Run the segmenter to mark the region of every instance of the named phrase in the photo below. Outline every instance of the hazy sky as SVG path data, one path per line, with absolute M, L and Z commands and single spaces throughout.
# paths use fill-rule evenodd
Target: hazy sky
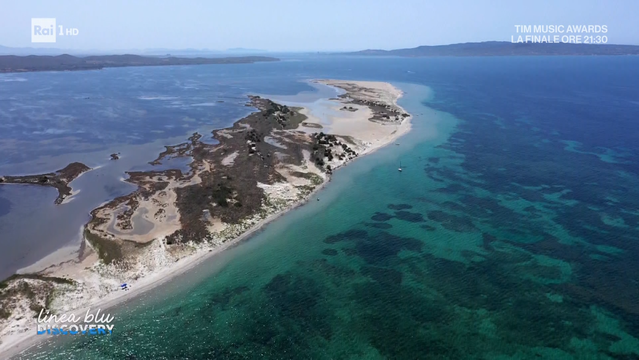
M 183 0 L 179 1 L 106 0 L 100 1 L 0 0 L 0 45 L 16 47 L 54 47 L 72 49 L 98 49 L 103 50 L 157 48 L 185 49 L 190 48 L 226 49 L 239 47 L 277 51 L 315 51 L 358 50 L 367 48 L 388 49 L 475 41 L 498 40 L 510 41 L 512 35 L 517 35 L 514 25 L 608 25 L 608 42 L 619 44 L 639 44 L 639 0 L 557 0 L 551 1 L 527 0 L 443 0 L 439 1 L 391 0 L 250 0 L 216 1 Z M 30 34 L 32 17 L 57 18 L 57 25 L 78 29 L 78 35 L 58 37 L 56 44 L 32 44 Z

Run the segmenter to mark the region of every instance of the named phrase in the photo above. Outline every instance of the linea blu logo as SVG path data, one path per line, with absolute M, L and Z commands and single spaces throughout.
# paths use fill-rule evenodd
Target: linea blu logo
M 42 335 L 46 334 L 51 335 L 91 335 L 112 334 L 114 325 L 110 323 L 115 319 L 109 314 L 101 313 L 99 308 L 94 315 L 89 308 L 84 317 L 73 314 L 66 314 L 58 315 L 50 314 L 49 310 L 41 309 L 40 313 L 37 320 L 37 334 Z

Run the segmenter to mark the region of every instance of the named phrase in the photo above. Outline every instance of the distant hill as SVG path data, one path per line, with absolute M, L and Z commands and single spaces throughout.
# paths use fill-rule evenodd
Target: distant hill
M 226 64 L 249 63 L 269 61 L 280 61 L 276 58 L 260 56 L 224 57 L 212 58 L 205 58 L 201 57 L 193 58 L 163 57 L 148 57 L 128 54 L 122 55 L 113 55 L 78 57 L 66 54 L 55 56 L 40 56 L 36 55 L 24 56 L 6 55 L 0 56 L 0 73 L 16 72 L 51 71 L 91 70 L 109 67 L 146 66 L 187 65 L 216 64 Z
M 382 56 L 421 57 L 448 56 L 540 56 L 563 55 L 639 55 L 639 46 L 631 45 L 593 44 L 536 43 L 517 43 L 492 41 L 493 42 L 466 43 L 446 45 L 430 46 L 420 46 L 415 48 L 391 50 L 366 50 L 348 53 L 346 54 L 355 55 Z

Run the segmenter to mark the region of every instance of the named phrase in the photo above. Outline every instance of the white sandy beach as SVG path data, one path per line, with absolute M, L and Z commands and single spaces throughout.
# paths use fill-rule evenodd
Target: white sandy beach
M 399 137 L 409 132 L 411 128 L 411 119 L 410 117 L 398 124 L 382 124 L 368 120 L 372 115 L 372 111 L 367 106 L 355 105 L 350 105 L 358 110 L 353 112 L 347 111 L 338 111 L 344 104 L 337 101 L 332 101 L 336 104 L 332 108 L 340 113 L 340 116 L 329 116 L 330 122 L 329 126 L 322 130 L 327 133 L 345 136 L 350 136 L 365 143 L 359 154 L 367 154 L 372 152 L 395 141 Z M 356 81 L 324 80 L 318 82 L 331 86 L 339 86 L 343 84 L 352 84 L 371 90 L 362 93 L 362 98 L 371 100 L 375 99 L 392 104 L 403 110 L 396 102 L 403 95 L 401 91 L 388 83 L 382 82 Z M 309 118 L 308 122 L 319 122 L 313 113 L 305 113 Z

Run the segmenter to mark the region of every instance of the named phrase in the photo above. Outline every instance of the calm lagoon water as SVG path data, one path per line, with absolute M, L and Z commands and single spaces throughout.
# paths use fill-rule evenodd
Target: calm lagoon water
M 639 357 L 639 179 L 637 135 L 639 131 L 639 59 L 630 57 L 378 59 L 309 57 L 276 63 L 227 68 L 213 66 L 143 70 L 145 81 L 172 78 L 174 83 L 189 84 L 193 78 L 225 91 L 286 96 L 314 90 L 302 81 L 313 77 L 391 81 L 407 93 L 400 103 L 415 116 L 413 131 L 394 144 L 337 171 L 331 184 L 318 194 L 320 199 L 282 217 L 253 238 L 217 256 L 192 271 L 113 310 L 116 328 L 111 336 L 70 339 L 46 343 L 21 358 L 56 359 L 232 359 L 274 358 L 461 359 L 615 359 Z M 138 69 L 113 69 L 115 79 Z M 214 118 L 214 105 L 202 114 L 202 118 Z M 167 90 L 156 96 L 182 96 Z M 400 160 L 405 171 L 396 172 Z

